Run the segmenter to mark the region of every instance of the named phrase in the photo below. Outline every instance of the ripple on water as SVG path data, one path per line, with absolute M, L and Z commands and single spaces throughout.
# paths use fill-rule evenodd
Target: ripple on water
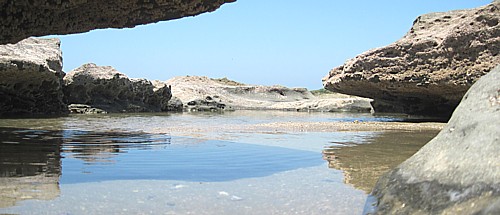
M 162 134 L 150 134 L 142 132 L 126 132 L 114 131 L 106 132 L 75 130 L 52 131 L 6 128 L 2 128 L 1 134 L 2 138 L 2 162 L 0 168 L 6 169 L 6 160 L 11 159 L 11 155 L 25 160 L 34 157 L 41 158 L 34 162 L 27 162 L 19 160 L 15 162 L 8 162 L 10 175 L 24 176 L 29 173 L 24 170 L 34 166 L 33 163 L 43 164 L 44 168 L 30 168 L 29 175 L 43 174 L 45 169 L 55 169 L 56 175 L 61 175 L 59 183 L 80 183 L 113 180 L 132 180 L 145 179 L 195 181 L 204 182 L 237 180 L 237 179 L 267 176 L 278 172 L 313 166 L 322 164 L 321 154 L 307 151 L 279 147 L 212 140 L 202 140 L 189 138 L 173 137 Z M 56 162 L 47 162 L 55 158 Z

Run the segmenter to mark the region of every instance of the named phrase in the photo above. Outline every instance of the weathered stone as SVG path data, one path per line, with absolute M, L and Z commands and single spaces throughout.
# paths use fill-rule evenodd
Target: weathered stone
M 89 31 L 93 29 L 116 28 L 129 28 L 138 25 L 168 20 L 197 15 L 206 12 L 210 12 L 215 10 L 225 3 L 234 2 L 235 0 L 138 0 L 57 0 L 5 0 L 0 2 L 0 44 L 15 43 L 27 37 L 48 35 L 78 33 Z
M 236 82 L 226 78 L 218 79 L 212 79 L 207 77 L 193 76 L 184 76 L 182 77 L 175 77 L 165 82 L 173 87 L 172 90 L 173 95 L 179 98 L 185 103 L 196 101 L 199 103 L 210 103 L 214 101 L 206 101 L 207 95 L 219 103 L 236 109 L 267 110 L 311 111 L 340 112 L 340 111 L 371 112 L 370 99 L 337 94 L 325 95 L 316 97 L 311 92 L 304 88 L 291 88 L 280 86 L 272 86 L 250 85 Z M 185 104 L 186 108 L 190 106 Z
M 210 96 L 206 96 L 206 98 L 204 99 L 197 99 L 190 101 L 185 105 L 184 106 L 184 110 L 187 111 L 191 112 L 196 111 L 209 111 L 213 112 L 220 111 L 233 111 L 234 109 L 233 107 L 228 105 L 216 96 L 214 97 Z
M 103 110 L 98 108 L 94 108 L 88 105 L 80 104 L 69 104 L 68 107 L 69 112 L 73 114 L 106 114 L 107 112 Z
M 101 109 L 107 112 L 157 112 L 166 110 L 168 101 L 171 97 L 170 89 L 167 85 L 157 86 L 145 79 L 130 79 L 125 75 L 121 73 L 109 66 L 98 66 L 94 64 L 86 64 L 68 73 L 64 78 L 64 94 L 69 104 L 84 104 Z
M 438 115 L 449 117 L 458 104 L 465 93 L 475 81 L 489 71 L 500 62 L 500 1 L 496 1 L 488 5 L 476 9 L 452 11 L 441 13 L 434 13 L 421 16 L 416 19 L 412 28 L 402 39 L 388 46 L 368 51 L 348 61 L 343 65 L 333 69 L 323 80 L 325 88 L 333 91 L 370 98 L 374 98 L 373 106 L 376 112 L 399 112 L 411 114 Z
M 3 115 L 62 114 L 67 112 L 66 106 L 63 101 L 62 84 L 62 79 L 64 75 L 62 71 L 62 55 L 60 47 L 60 41 L 57 39 L 39 39 L 29 38 L 16 44 L 0 46 L 0 116 Z
M 172 97 L 168 103 L 167 107 L 167 111 L 175 112 L 179 112 L 183 111 L 183 105 L 182 101 L 178 98 L 176 97 Z
M 378 214 L 500 214 L 500 131 L 500 65 L 483 77 L 472 86 L 456 109 L 446 127 L 432 140 L 413 156 L 380 179 L 373 191 L 373 195 L 378 199 Z

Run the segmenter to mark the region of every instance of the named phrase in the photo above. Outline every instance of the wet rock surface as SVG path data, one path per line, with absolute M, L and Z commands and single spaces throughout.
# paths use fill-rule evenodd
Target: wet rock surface
M 500 114 L 500 66 L 497 67 L 474 84 L 464 97 L 462 101 L 453 114 L 449 122 L 438 135 L 413 156 L 380 179 L 372 193 L 378 200 L 378 214 L 411 214 L 415 213 L 428 214 L 498 214 L 500 210 L 500 134 L 499 130 Z
M 115 0 L 106 1 L 96 0 L 65 0 L 61 1 L 47 0 L 17 0 L 13 1 L 0 1 L 0 44 L 15 43 L 25 38 L 32 36 L 79 33 L 89 31 L 94 29 L 115 28 L 129 28 L 138 25 L 168 20 L 197 15 L 206 12 L 210 12 L 219 8 L 222 4 L 236 1 L 234 0 L 160 0 L 149 1 Z
M 226 78 L 219 79 L 197 76 L 179 76 L 166 81 L 167 84 L 172 86 L 172 90 L 173 95 L 179 98 L 184 104 L 185 109 L 190 109 L 209 110 L 215 108 L 222 110 L 234 109 L 241 110 L 277 110 L 300 111 L 308 111 L 341 112 L 345 111 L 360 112 L 371 112 L 370 99 L 337 94 L 318 96 L 314 96 L 311 92 L 304 88 L 291 88 L 280 86 L 266 86 L 245 84 L 230 80 Z
M 348 61 L 343 65 L 333 69 L 323 80 L 325 88 L 337 92 L 365 97 L 374 99 L 373 106 L 376 112 L 393 112 L 413 114 L 442 116 L 449 117 L 460 101 L 462 97 L 475 81 L 496 66 L 500 61 L 500 2 L 496 1 L 488 5 L 475 9 L 454 11 L 422 15 L 415 20 L 412 28 L 402 39 L 388 46 L 368 51 Z
M 55 115 L 67 113 L 66 105 L 63 101 L 62 84 L 62 79 L 64 75 L 62 68 L 62 54 L 60 48 L 60 41 L 57 39 L 42 39 L 28 38 L 16 44 L 0 46 L 0 116 L 13 115 Z
M 167 85 L 157 82 L 153 83 L 145 79 L 130 79 L 122 73 L 109 66 L 98 66 L 94 64 L 86 64 L 68 73 L 64 78 L 64 91 L 68 104 L 84 104 L 109 112 L 152 112 L 167 111 L 168 102 L 171 97 L 171 89 Z

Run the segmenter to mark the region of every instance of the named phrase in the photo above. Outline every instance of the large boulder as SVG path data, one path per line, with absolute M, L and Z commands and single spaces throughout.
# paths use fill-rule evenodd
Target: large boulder
M 188 16 L 192 16 L 215 10 L 225 3 L 237 1 L 235 0 L 140 0 L 57 0 L 12 0 L 10 1 L 0 1 L 0 44 L 15 43 L 27 37 L 34 36 L 77 33 L 86 32 L 93 29 L 116 28 L 128 28 L 143 24 L 152 23 L 160 21 L 176 19 Z
M 325 88 L 337 92 L 365 97 L 374 99 L 373 106 L 376 112 L 399 112 L 411 114 L 434 115 L 449 117 L 471 85 L 480 77 L 484 75 L 500 62 L 500 1 L 496 1 L 486 6 L 468 10 L 461 10 L 423 15 L 415 20 L 412 28 L 402 39 L 388 46 L 368 51 L 348 61 L 343 65 L 333 69 L 323 80 Z
M 166 111 L 171 95 L 171 89 L 166 85 L 155 84 L 145 79 L 130 79 L 124 74 L 109 66 L 100 66 L 90 63 L 82 66 L 68 73 L 64 78 L 64 93 L 68 104 L 83 104 L 109 112 L 153 112 Z
M 31 115 L 61 114 L 66 113 L 67 110 L 63 101 L 62 84 L 62 79 L 64 75 L 62 68 L 62 55 L 60 47 L 60 41 L 57 39 L 42 39 L 28 38 L 16 44 L 0 45 L 0 116 L 4 115 Z
M 378 200 L 378 214 L 500 214 L 500 75 L 500 65 L 475 83 L 464 97 L 445 128 L 432 140 L 413 156 L 381 178 L 374 189 L 373 194 Z

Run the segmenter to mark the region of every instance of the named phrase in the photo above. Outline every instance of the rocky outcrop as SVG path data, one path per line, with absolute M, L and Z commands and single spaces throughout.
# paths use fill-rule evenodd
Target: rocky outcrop
M 153 112 L 166 111 L 168 103 L 171 97 L 171 91 L 169 86 L 156 81 L 156 85 L 145 79 L 131 79 L 109 66 L 98 66 L 94 64 L 86 64 L 68 73 L 64 78 L 64 93 L 68 104 L 83 104 L 109 112 Z
M 64 75 L 62 71 L 62 55 L 60 47 L 60 41 L 57 39 L 40 39 L 30 38 L 13 45 L 0 45 L 0 116 L 4 115 L 62 114 L 68 112 L 63 101 L 62 84 L 62 79 Z
M 371 108 L 368 99 L 350 96 L 335 94 L 331 96 L 318 98 L 305 88 L 289 88 L 281 86 L 269 86 L 249 85 L 229 80 L 225 78 L 221 79 L 212 79 L 207 77 L 191 76 L 184 76 L 171 79 L 165 82 L 172 87 L 172 94 L 180 99 L 184 104 L 184 108 L 188 110 L 214 110 L 215 107 L 221 110 L 243 109 L 250 110 L 279 110 L 302 111 L 343 111 L 370 112 Z
M 15 43 L 25 38 L 32 36 L 36 36 L 77 33 L 86 32 L 93 29 L 116 28 L 129 28 L 138 25 L 181 18 L 215 10 L 225 3 L 237 1 L 235 0 L 162 0 L 144 1 L 122 0 L 110 0 L 106 1 L 98 0 L 62 0 L 57 1 L 51 0 L 16 0 L 14 1 L 0 1 L 0 44 Z
M 167 105 L 167 111 L 174 112 L 182 112 L 183 110 L 183 105 L 182 101 L 178 98 L 176 97 L 172 97 L 169 101 Z
M 221 101 L 223 100 L 218 97 L 219 96 L 215 96 L 215 98 L 210 97 L 212 96 L 208 96 L 204 99 L 197 99 L 190 101 L 185 105 L 184 106 L 184 110 L 192 112 L 197 111 L 208 111 L 212 112 L 217 111 L 226 111 L 228 110 L 231 111 L 235 109 L 231 106 L 227 105 Z
M 413 156 L 380 179 L 372 193 L 378 200 L 378 214 L 500 214 L 500 134 L 499 130 L 500 114 L 500 65 L 483 77 L 472 86 L 456 109 L 446 127 L 432 140 Z
M 374 98 L 373 106 L 376 112 L 399 112 L 411 114 L 436 115 L 449 117 L 458 104 L 465 93 L 475 81 L 489 71 L 500 62 L 500 1 L 496 1 L 488 5 L 475 9 L 454 11 L 441 13 L 434 13 L 421 16 L 416 19 L 410 31 L 400 40 L 388 46 L 368 51 L 348 61 L 343 65 L 333 69 L 323 80 L 325 88 L 337 92 L 365 97 Z

